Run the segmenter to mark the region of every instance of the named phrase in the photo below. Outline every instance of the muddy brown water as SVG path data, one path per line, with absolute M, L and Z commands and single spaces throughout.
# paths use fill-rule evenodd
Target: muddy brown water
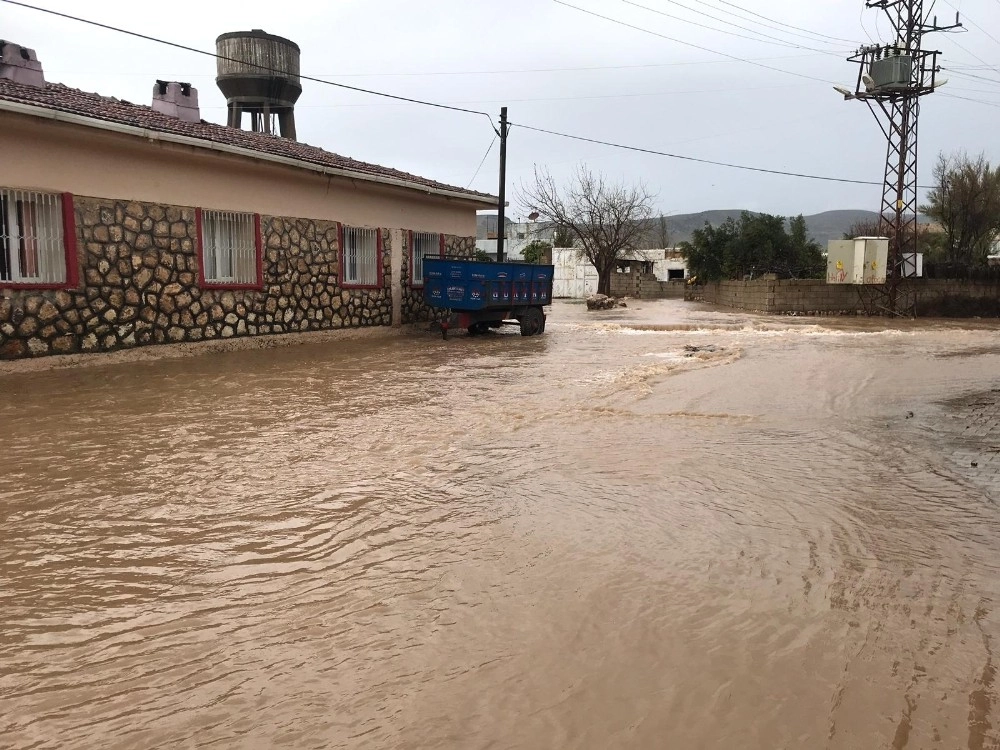
M 962 467 L 950 440 L 962 421 L 948 400 L 998 387 L 998 324 L 797 319 L 740 315 L 665 300 L 599 315 L 559 302 L 544 336 L 494 335 L 445 341 L 426 333 L 0 376 L 0 748 L 996 748 L 999 736 L 994 653 L 1000 643 L 1000 521 L 993 479 Z

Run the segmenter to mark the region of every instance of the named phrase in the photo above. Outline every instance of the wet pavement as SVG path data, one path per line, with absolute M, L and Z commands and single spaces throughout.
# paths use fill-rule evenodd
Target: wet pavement
M 588 314 L 580 304 L 557 303 L 544 336 L 439 337 L 422 331 L 287 347 L 0 375 L 0 417 L 5 443 L 0 481 L 0 748 L 540 748 L 992 748 L 1000 742 L 993 648 L 1000 633 L 1000 514 L 997 507 L 999 350 L 996 323 L 775 318 L 729 313 L 677 301 L 635 302 L 629 309 Z

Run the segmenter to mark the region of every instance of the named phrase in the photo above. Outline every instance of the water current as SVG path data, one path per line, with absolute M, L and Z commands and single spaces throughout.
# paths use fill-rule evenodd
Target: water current
M 554 306 L 544 336 L 523 338 L 511 332 L 446 340 L 419 330 L 364 339 L 0 375 L 0 748 L 81 748 L 996 748 L 1000 742 L 993 653 L 1000 645 L 1000 469 L 974 471 L 958 448 L 965 417 L 950 400 L 998 388 L 998 327 L 993 323 L 757 317 L 663 300 L 598 314 L 566 301 Z

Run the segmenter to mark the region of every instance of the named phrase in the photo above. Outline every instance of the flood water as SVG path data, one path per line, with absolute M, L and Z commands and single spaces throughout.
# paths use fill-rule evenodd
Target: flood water
M 600 314 L 566 302 L 554 306 L 544 336 L 439 337 L 425 333 L 0 376 L 0 747 L 19 748 L 996 748 L 1000 739 L 994 652 L 1000 645 L 1000 477 L 972 469 L 959 448 L 964 416 L 949 400 L 1000 387 L 1000 325 L 983 322 L 906 322 L 758 317 L 663 300 Z

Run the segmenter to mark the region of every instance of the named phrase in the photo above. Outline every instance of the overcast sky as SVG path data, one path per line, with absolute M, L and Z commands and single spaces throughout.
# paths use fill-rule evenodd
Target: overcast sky
M 640 28 L 629 28 L 549 0 L 383 0 L 194 2 L 142 3 L 131 0 L 34 0 L 34 4 L 211 51 L 218 33 L 257 28 L 289 38 L 301 46 L 301 73 L 353 85 L 492 113 L 506 103 L 512 122 L 603 140 L 714 160 L 795 172 L 880 181 L 886 143 L 864 104 L 845 101 L 830 88 L 833 83 L 852 84 L 857 69 L 842 58 L 859 44 L 888 39 L 889 23 L 861 0 L 636 0 L 674 19 L 620 0 L 567 0 L 577 6 Z M 658 209 L 667 214 L 740 207 L 786 215 L 840 208 L 878 209 L 880 188 L 763 175 L 619 150 L 514 128 L 509 139 L 508 191 L 531 177 L 534 165 L 547 167 L 562 180 L 581 162 L 615 179 L 644 182 L 657 196 Z M 306 80 L 296 112 L 298 139 L 347 156 L 388 166 L 467 187 L 495 135 L 485 117 L 397 103 Z M 155 78 L 188 81 L 198 87 L 203 119 L 225 123 L 225 100 L 214 84 L 215 60 L 0 2 L 0 37 L 36 49 L 48 80 L 140 103 L 149 103 Z M 937 152 L 964 149 L 1000 161 L 1000 0 L 935 0 L 940 21 L 953 20 L 956 6 L 966 14 L 968 33 L 931 35 L 927 44 L 943 51 L 948 86 L 922 101 L 920 183 L 928 184 Z M 495 194 L 497 190 L 497 146 L 470 187 Z M 758 62 L 737 62 L 716 52 Z

